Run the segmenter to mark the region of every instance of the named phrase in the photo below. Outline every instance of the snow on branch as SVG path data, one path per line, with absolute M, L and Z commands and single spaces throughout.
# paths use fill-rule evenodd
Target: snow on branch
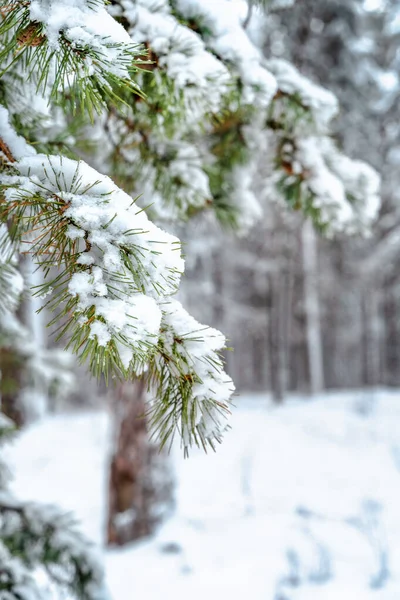
M 266 186 L 272 183 L 272 194 L 283 198 L 291 208 L 302 211 L 306 216 L 311 217 L 318 229 L 330 235 L 339 232 L 367 234 L 378 213 L 380 202 L 380 179 L 378 173 L 371 167 L 361 161 L 353 160 L 343 155 L 329 135 L 331 121 L 338 112 L 337 98 L 330 92 L 312 82 L 303 76 L 290 64 L 280 59 L 267 62 L 278 81 L 278 91 L 271 105 L 268 124 L 273 133 L 276 151 L 275 168 Z
M 51 89 L 51 100 L 63 98 L 64 103 L 68 100 L 74 109 L 87 110 L 92 116 L 93 110 L 99 112 L 104 105 L 105 98 L 119 99 L 119 88 L 126 87 L 139 94 L 139 89 L 131 77 L 134 70 L 137 56 L 143 54 L 143 50 L 134 45 L 124 28 L 114 20 L 106 10 L 103 0 L 32 0 L 27 2 L 22 0 L 0 0 L 0 12 L 3 18 L 0 24 L 0 75 L 10 71 L 15 63 L 22 61 L 26 77 L 31 80 L 37 91 L 43 91 L 49 85 Z
M 151 382 L 155 393 L 155 399 L 151 405 L 149 413 L 154 434 L 158 437 L 163 445 L 172 441 L 176 433 L 180 436 L 185 455 L 194 444 L 206 450 L 208 445 L 215 450 L 215 444 L 221 442 L 223 434 L 227 430 L 230 413 L 230 399 L 235 389 L 232 380 L 223 370 L 223 363 L 219 353 L 226 345 L 225 337 L 217 330 L 200 324 L 188 314 L 179 302 L 172 300 L 163 307 L 163 317 L 162 326 L 164 334 L 158 353 L 154 358 L 150 371 L 155 374 Z
M 176 0 L 172 2 L 179 15 L 195 23 L 196 27 L 203 35 L 208 47 L 239 76 L 243 87 L 243 101 L 260 109 L 267 107 L 276 91 L 276 80 L 269 70 L 265 67 L 261 51 L 252 43 L 243 26 L 241 13 L 237 10 L 238 6 L 228 0 L 220 0 L 216 2 L 212 0 Z
M 299 109 L 304 108 L 307 112 L 310 118 L 301 120 L 290 112 L 285 114 L 287 124 L 291 122 L 293 127 L 299 125 L 310 132 L 310 126 L 313 126 L 317 132 L 322 133 L 326 132 L 329 125 L 332 120 L 338 113 L 339 108 L 336 96 L 328 90 L 314 83 L 309 79 L 300 74 L 298 70 L 292 65 L 286 61 L 279 59 L 274 59 L 267 62 L 268 67 L 276 78 L 278 86 L 278 93 L 280 97 L 287 96 L 298 100 Z M 287 108 L 286 104 L 283 108 Z
M 37 291 L 37 295 L 49 294 L 48 307 L 55 310 L 65 303 L 61 313 L 67 318 L 67 324 L 63 326 L 62 333 L 69 332 L 73 349 L 89 355 L 93 365 L 98 365 L 98 351 L 108 346 L 118 367 L 125 373 L 133 359 L 138 370 L 156 344 L 162 315 L 155 300 L 160 295 L 168 295 L 176 291 L 183 268 L 179 240 L 153 225 L 129 196 L 117 188 L 109 178 L 101 176 L 86 164 L 55 156 L 38 155 L 21 159 L 12 166 L 16 174 L 1 177 L 6 199 L 2 217 L 10 219 L 12 235 L 23 239 L 23 245 L 48 276 L 53 266 L 64 269 L 54 278 L 49 278 Z
M 38 566 L 43 567 L 49 578 L 62 590 L 70 592 L 79 600 L 108 600 L 109 596 L 106 590 L 101 562 L 90 543 L 79 531 L 73 518 L 56 507 L 29 503 L 21 503 L 6 492 L 0 492 L 0 572 L 5 564 L 6 574 L 0 578 L 0 590 L 7 590 L 9 595 L 0 597 L 20 600 L 42 598 L 38 593 L 26 569 L 31 570 Z
M 146 0 L 122 0 L 120 13 L 129 24 L 128 30 L 133 43 L 144 44 L 149 50 L 153 64 L 148 67 L 153 73 L 154 85 L 160 89 L 165 83 L 161 74 L 165 75 L 174 85 L 165 89 L 166 96 L 164 100 L 166 111 L 176 111 L 183 102 L 185 110 L 179 112 L 179 118 L 187 123 L 196 124 L 205 111 L 218 111 L 223 96 L 228 90 L 230 76 L 226 66 L 211 53 L 206 50 L 204 42 L 199 35 L 184 25 L 172 14 L 169 4 L 166 0 L 154 2 Z M 171 106 L 172 98 L 175 98 L 175 106 Z M 154 88 L 149 100 L 154 94 Z
M 107 131 L 115 149 L 113 167 L 129 186 L 133 180 L 145 203 L 149 202 L 158 219 L 187 218 L 201 210 L 211 209 L 222 224 L 245 231 L 260 215 L 260 206 L 251 189 L 255 164 L 253 150 L 259 143 L 270 102 L 276 90 L 275 79 L 265 66 L 261 51 L 251 42 L 241 23 L 241 18 L 233 3 L 203 3 L 142 0 L 119 0 L 112 13 L 125 21 L 133 42 L 146 44 L 152 61 L 148 72 L 140 72 L 138 82 L 148 97 L 145 102 L 136 102 L 126 114 L 114 114 L 108 119 Z M 129 167 L 125 175 L 121 154 Z
M 179 240 L 154 225 L 131 197 L 117 187 L 113 182 L 84 163 L 60 157 L 29 153 L 9 165 L 10 169 L 0 177 L 4 198 L 0 213 L 0 219 L 8 222 L 12 236 L 43 270 L 46 281 L 35 291 L 38 296 L 50 296 L 45 305 L 56 314 L 51 324 L 59 323 L 59 338 L 67 334 L 69 347 L 83 360 L 88 361 L 94 374 L 117 375 L 126 378 L 147 372 L 163 408 L 174 413 L 174 418 L 182 421 L 181 434 L 185 436 L 184 448 L 199 440 L 220 440 L 222 430 L 217 419 L 217 412 L 224 413 L 233 388 L 231 381 L 223 371 L 223 363 L 214 351 L 223 349 L 225 340 L 220 333 L 200 325 L 170 298 L 177 290 L 184 267 Z M 188 403 L 195 408 L 200 420 L 187 419 Z M 14 139 L 10 129 L 7 139 L 10 146 L 18 149 L 18 139 Z M 183 403 L 178 397 L 182 392 L 184 396 Z

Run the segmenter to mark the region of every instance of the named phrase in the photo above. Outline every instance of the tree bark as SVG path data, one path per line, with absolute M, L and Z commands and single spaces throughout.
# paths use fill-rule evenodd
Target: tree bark
M 146 384 L 142 379 L 132 383 L 125 383 L 121 385 L 114 399 L 116 444 L 111 460 L 109 474 L 109 493 L 107 539 L 109 545 L 123 545 L 151 534 L 157 526 L 173 508 L 173 480 L 167 455 L 149 440 L 147 422 L 145 417 L 146 405 Z

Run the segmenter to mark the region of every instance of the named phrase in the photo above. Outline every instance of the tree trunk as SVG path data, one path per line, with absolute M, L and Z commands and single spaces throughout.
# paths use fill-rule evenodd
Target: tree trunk
M 283 401 L 287 391 L 288 375 L 287 371 L 288 367 L 287 342 L 286 335 L 288 330 L 287 325 L 287 320 L 289 317 L 287 310 L 288 301 L 287 297 L 288 287 L 287 274 L 283 272 L 270 276 L 270 286 L 271 302 L 269 314 L 269 336 L 271 388 L 274 401 L 280 403 Z
M 309 385 L 311 394 L 316 394 L 321 392 L 324 388 L 323 358 L 320 313 L 320 304 L 319 300 L 317 275 L 318 271 L 317 260 L 317 244 L 316 235 L 310 220 L 306 220 L 302 229 L 303 266 L 304 284 L 304 305 L 306 317 L 306 330 L 309 373 Z
M 283 401 L 289 387 L 290 354 L 292 329 L 294 274 L 294 256 L 292 231 L 288 228 L 272 238 L 271 248 L 275 256 L 279 256 L 272 271 L 268 274 L 270 300 L 268 324 L 269 336 L 270 362 L 271 390 L 274 401 L 278 403 Z
M 23 409 L 18 401 L 19 394 L 22 384 L 24 369 L 24 360 L 14 350 L 8 347 L 2 347 L 0 350 L 0 411 L 13 421 L 17 427 L 22 427 L 25 423 L 25 415 Z
M 109 545 L 122 545 L 151 534 L 155 528 L 171 510 L 173 506 L 173 480 L 167 455 L 159 450 L 157 446 L 149 440 L 147 423 L 144 415 L 146 408 L 146 385 L 144 381 L 139 380 L 133 383 L 125 383 L 121 385 L 114 399 L 115 405 L 115 424 L 116 444 L 111 460 L 109 475 L 109 494 L 107 539 Z
M 0 346 L 0 397 L 1 411 L 7 416 L 20 428 L 33 418 L 27 406 L 21 401 L 21 392 L 27 382 L 26 364 L 30 355 L 25 355 L 22 347 L 17 350 L 13 347 L 13 340 Z M 17 315 L 23 327 L 29 330 L 37 347 L 42 347 L 44 343 L 43 338 L 44 327 L 42 315 L 37 315 L 36 311 L 39 306 L 36 299 L 31 298 L 30 288 L 40 282 L 35 277 L 32 259 L 28 256 L 20 257 L 19 266 L 29 292 L 24 294 L 17 311 Z
M 364 303 L 365 343 L 365 384 L 376 387 L 380 383 L 381 379 L 380 375 L 381 371 L 381 351 L 380 320 L 380 310 L 379 295 L 375 288 L 371 286 L 363 296 Z

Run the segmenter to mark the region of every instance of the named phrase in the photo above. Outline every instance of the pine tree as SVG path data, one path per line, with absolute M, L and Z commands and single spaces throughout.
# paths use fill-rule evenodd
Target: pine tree
M 201 213 L 210 213 L 223 225 L 245 231 L 262 213 L 255 191 L 305 213 L 322 232 L 362 231 L 369 226 L 378 206 L 378 177 L 368 166 L 344 157 L 330 136 L 330 125 L 338 107 L 333 95 L 308 81 L 288 62 L 266 59 L 250 35 L 256 5 L 243 16 L 242 4 L 227 0 L 116 0 L 106 7 L 102 0 L 0 0 L 0 214 L 2 229 L 0 276 L 0 331 L 15 323 L 15 339 L 23 339 L 14 315 L 23 284 L 18 273 L 18 257 L 27 253 L 44 278 L 35 290 L 60 338 L 96 376 L 124 380 L 143 378 L 151 393 L 150 425 L 164 446 L 180 435 L 185 454 L 192 445 L 214 448 L 226 429 L 234 385 L 224 370 L 221 354 L 226 340 L 219 331 L 200 325 L 175 298 L 184 267 L 179 239 L 163 230 Z M 10 496 L 2 479 L 0 505 L 0 597 L 5 599 L 43 598 L 32 577 L 36 566 L 43 566 L 54 583 L 66 587 L 78 598 L 106 598 L 101 571 L 71 520 L 55 510 L 17 501 Z M 1 367 L 3 377 L 6 370 L 19 386 L 20 370 Z M 9 435 L 9 422 L 3 421 L 1 440 Z M 266 3 L 266 11 L 282 3 Z

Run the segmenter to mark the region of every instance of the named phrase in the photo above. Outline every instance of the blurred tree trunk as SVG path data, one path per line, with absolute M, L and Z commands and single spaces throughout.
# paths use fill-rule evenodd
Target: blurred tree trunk
M 274 401 L 278 403 L 283 401 L 287 393 L 288 387 L 289 349 L 292 294 L 292 277 L 291 268 L 270 276 L 270 282 L 271 304 L 269 308 L 269 339 L 271 379 L 271 388 Z
M 230 347 L 229 337 L 233 334 L 232 310 L 230 305 L 233 287 L 233 280 L 235 265 L 230 263 L 223 247 L 210 254 L 214 292 L 213 313 L 210 319 L 215 325 L 227 338 L 227 346 Z M 228 351 L 224 351 L 225 368 L 229 374 L 233 366 L 231 353 Z
M 381 329 L 380 325 L 381 321 L 380 312 L 379 292 L 372 285 L 363 296 L 365 332 L 365 384 L 376 387 L 381 381 Z
M 142 380 L 122 384 L 113 398 L 113 410 L 115 422 L 115 445 L 111 459 L 109 474 L 109 490 L 107 540 L 109 545 L 123 545 L 151 534 L 173 506 L 173 481 L 168 456 L 157 447 L 149 438 L 147 423 L 144 416 L 146 409 L 146 383 Z
M 6 347 L 0 347 L 0 411 L 12 420 L 17 427 L 22 427 L 25 423 L 25 415 L 23 410 L 18 401 L 19 393 L 23 383 L 24 367 L 24 361 L 12 348 Z
M 383 314 L 382 325 L 384 329 L 383 337 L 385 341 L 385 345 L 383 355 L 383 384 L 390 386 L 398 386 L 400 381 L 399 372 L 400 374 L 400 329 L 399 325 L 400 319 L 400 299 L 399 286 L 395 280 L 384 287 L 383 305 L 382 310 Z
M 279 256 L 268 276 L 270 303 L 268 307 L 269 311 L 269 328 L 270 374 L 272 395 L 275 402 L 279 403 L 283 401 L 287 393 L 289 385 L 289 377 L 291 342 L 293 309 L 293 297 L 295 266 L 295 244 L 291 221 L 289 227 L 277 229 L 273 234 L 270 245 L 274 257 Z
M 322 347 L 320 312 L 320 306 L 318 290 L 317 244 L 316 235 L 310 219 L 304 222 L 302 230 L 303 267 L 304 287 L 304 305 L 306 317 L 306 329 L 309 375 L 309 386 L 311 394 L 316 394 L 321 392 L 324 388 L 323 356 Z
M 22 427 L 33 418 L 27 411 L 27 407 L 22 405 L 20 398 L 21 391 L 27 381 L 26 370 L 26 358 L 9 345 L 6 344 L 0 348 L 0 371 L 1 375 L 0 386 L 1 411 L 13 421 L 18 427 Z M 44 346 L 44 335 L 45 327 L 43 319 L 43 313 L 36 313 L 41 304 L 30 293 L 30 288 L 41 283 L 41 277 L 35 269 L 30 255 L 20 256 L 19 263 L 20 271 L 24 279 L 26 291 L 22 296 L 17 315 L 22 325 L 29 330 L 36 347 L 40 348 Z
M 281 311 L 278 309 L 281 304 L 281 290 L 279 284 L 279 278 L 273 275 L 269 276 L 270 286 L 269 325 L 269 343 L 270 365 L 270 371 L 271 389 L 274 401 L 280 403 L 283 401 L 286 390 L 286 384 L 285 369 L 283 361 L 284 357 L 282 350 L 282 339 L 280 334 L 281 330 L 280 322 L 281 318 Z

